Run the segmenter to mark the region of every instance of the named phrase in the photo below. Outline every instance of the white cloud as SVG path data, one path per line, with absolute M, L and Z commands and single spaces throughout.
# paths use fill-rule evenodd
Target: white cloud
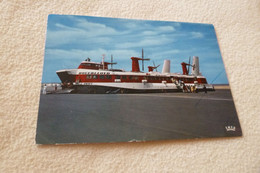
M 77 22 L 79 22 L 75 25 L 79 28 L 84 29 L 82 30 L 86 31 L 86 34 L 88 34 L 92 36 L 110 35 L 120 34 L 115 30 L 116 29 L 107 26 L 103 24 L 98 23 L 90 22 L 84 19 L 78 19 Z
M 119 32 L 114 29 L 103 24 L 96 23 L 90 22 L 86 20 L 82 19 L 74 18 L 73 19 L 78 22 L 74 27 L 67 26 L 56 22 L 55 26 L 59 29 L 57 30 L 48 30 L 47 35 L 47 41 L 48 47 L 58 46 L 70 43 L 71 44 L 80 42 L 85 43 L 93 43 L 91 44 L 98 43 L 108 43 L 112 40 L 108 36 L 124 34 L 123 32 Z
M 119 22 L 124 22 L 122 23 L 124 26 L 125 27 L 132 30 L 141 30 L 139 29 L 143 30 L 144 28 L 148 28 L 153 27 L 145 22 L 146 21 L 140 20 L 128 20 L 128 21 L 124 19 L 120 19 Z
M 176 49 L 172 49 L 174 50 L 170 50 L 159 52 L 155 54 L 153 54 L 155 57 L 159 57 L 157 56 L 164 57 L 171 57 L 175 54 L 180 52 L 180 50 Z
M 173 23 L 174 27 L 180 27 L 181 25 L 182 24 L 178 22 L 174 22 L 176 23 Z
M 125 27 L 131 29 L 135 29 L 139 27 L 140 25 L 137 24 L 137 22 L 127 22 L 125 25 Z
M 160 36 L 155 36 L 143 38 L 136 38 L 136 40 L 130 42 L 126 42 L 122 43 L 116 45 L 117 48 L 130 48 L 141 47 L 139 48 L 145 47 L 156 46 L 160 46 L 170 43 L 174 41 L 172 38 L 169 38 L 165 36 L 162 36 L 158 35 Z
M 55 31 L 51 31 L 49 30 L 47 34 L 47 43 L 48 47 L 52 47 L 59 46 L 67 44 L 76 44 L 80 43 L 83 45 L 92 44 L 107 44 L 111 42 L 112 40 L 109 36 L 109 34 L 106 34 L 107 32 L 100 30 L 95 31 L 91 30 L 92 31 L 86 31 L 79 29 L 68 27 L 60 24 L 57 26 L 64 28 L 63 30 Z
M 157 29 L 162 32 L 171 32 L 175 31 L 175 28 L 171 26 L 160 26 L 162 27 L 158 27 Z
M 146 36 L 147 35 L 157 35 L 158 33 L 159 32 L 151 31 L 145 31 L 141 33 Z
M 191 32 L 192 38 L 203 38 L 204 37 L 203 33 L 199 32 Z
M 64 60 L 64 61 L 73 59 L 74 60 L 84 60 L 88 57 L 94 60 L 95 61 L 101 61 L 101 58 L 104 53 L 106 55 L 106 59 L 110 60 L 111 53 L 112 55 L 113 53 L 114 58 L 119 60 L 119 59 L 123 58 L 126 59 L 130 58 L 129 59 L 133 56 L 136 56 L 140 54 L 140 53 L 130 49 L 121 49 L 107 50 L 99 48 L 100 49 L 92 50 L 84 50 L 74 49 L 70 50 L 58 49 L 46 49 L 45 58 L 47 59 L 51 59 L 55 58 L 56 59 L 60 59 Z
M 56 27 L 64 30 L 65 31 L 82 31 L 80 29 L 67 26 L 64 25 L 59 23 L 55 23 L 55 25 Z
M 162 27 L 158 27 L 152 28 L 150 26 L 150 28 L 142 32 L 143 35 L 155 35 L 164 34 L 166 33 L 175 31 L 175 28 L 171 26 L 160 26 Z
M 54 25 L 58 28 L 55 30 L 48 30 L 47 39 L 47 47 L 51 48 L 68 44 L 73 45 L 79 45 L 94 46 L 98 45 L 106 47 L 126 48 L 158 46 L 170 43 L 173 39 L 165 36 L 162 34 L 167 34 L 175 31 L 175 23 L 173 27 L 169 25 L 165 26 L 158 26 L 154 27 L 144 21 L 127 21 L 122 19 L 118 19 L 120 24 L 120 20 L 123 20 L 122 24 L 129 29 L 119 31 L 114 28 L 110 27 L 107 24 L 91 22 L 86 19 L 81 18 L 73 16 L 69 16 L 69 19 L 75 23 L 74 27 L 58 23 Z M 176 23 L 176 27 L 178 27 L 178 23 Z

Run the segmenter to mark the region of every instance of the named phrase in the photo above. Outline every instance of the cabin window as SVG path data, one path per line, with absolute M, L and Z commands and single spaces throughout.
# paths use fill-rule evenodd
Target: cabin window
M 129 80 L 132 80 L 134 78 L 131 76 L 129 76 Z
M 136 77 L 135 75 L 134 80 L 138 80 L 139 79 L 137 75 Z
M 120 76 L 118 75 L 115 76 L 116 79 L 120 79 Z
M 105 78 L 104 75 L 100 75 L 100 79 L 104 79 Z
M 111 79 L 111 76 L 110 75 L 106 75 L 106 79 Z
M 125 80 L 127 79 L 127 76 L 122 76 L 122 79 Z
M 97 75 L 93 75 L 93 79 L 98 79 L 98 76 Z
M 86 79 L 91 79 L 93 77 L 90 75 L 86 75 Z

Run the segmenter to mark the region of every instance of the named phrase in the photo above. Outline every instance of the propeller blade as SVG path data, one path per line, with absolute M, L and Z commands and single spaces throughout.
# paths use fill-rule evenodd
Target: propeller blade
M 156 71 L 157 73 L 157 69 L 160 65 L 160 64 L 156 66 Z
M 154 60 L 153 63 L 153 69 L 155 69 L 157 73 L 157 69 L 160 65 L 160 64 L 156 66 Z

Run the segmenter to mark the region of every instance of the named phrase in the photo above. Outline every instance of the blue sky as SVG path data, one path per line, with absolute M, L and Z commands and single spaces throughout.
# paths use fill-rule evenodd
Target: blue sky
M 188 62 L 189 56 L 199 56 L 200 68 L 201 73 L 207 78 L 208 83 L 221 84 L 227 84 L 228 82 L 225 71 L 216 37 L 215 31 L 213 25 L 207 24 L 183 23 L 179 22 L 159 21 L 137 20 L 110 18 L 83 16 L 61 15 L 49 15 L 48 20 L 47 32 L 42 82 L 61 82 L 56 74 L 56 70 L 77 68 L 80 62 L 90 57 L 92 61 L 101 62 L 102 58 L 102 53 L 106 55 L 106 61 L 110 61 L 111 54 L 113 53 L 114 61 L 118 63 L 114 68 L 123 69 L 127 71 L 131 71 L 131 57 L 141 57 L 141 50 L 144 49 L 144 57 L 152 59 L 145 62 L 145 71 L 147 71 L 147 66 L 152 65 L 153 61 L 160 66 L 157 71 L 161 71 L 163 64 L 163 60 L 167 59 L 171 59 L 171 72 L 182 72 L 180 62 Z

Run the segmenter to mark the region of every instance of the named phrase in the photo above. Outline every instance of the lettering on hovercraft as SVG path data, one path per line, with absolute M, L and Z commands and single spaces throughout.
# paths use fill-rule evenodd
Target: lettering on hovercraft
M 80 75 L 92 74 L 96 74 L 105 75 L 105 74 L 109 75 L 111 73 L 109 72 L 79 72 Z

